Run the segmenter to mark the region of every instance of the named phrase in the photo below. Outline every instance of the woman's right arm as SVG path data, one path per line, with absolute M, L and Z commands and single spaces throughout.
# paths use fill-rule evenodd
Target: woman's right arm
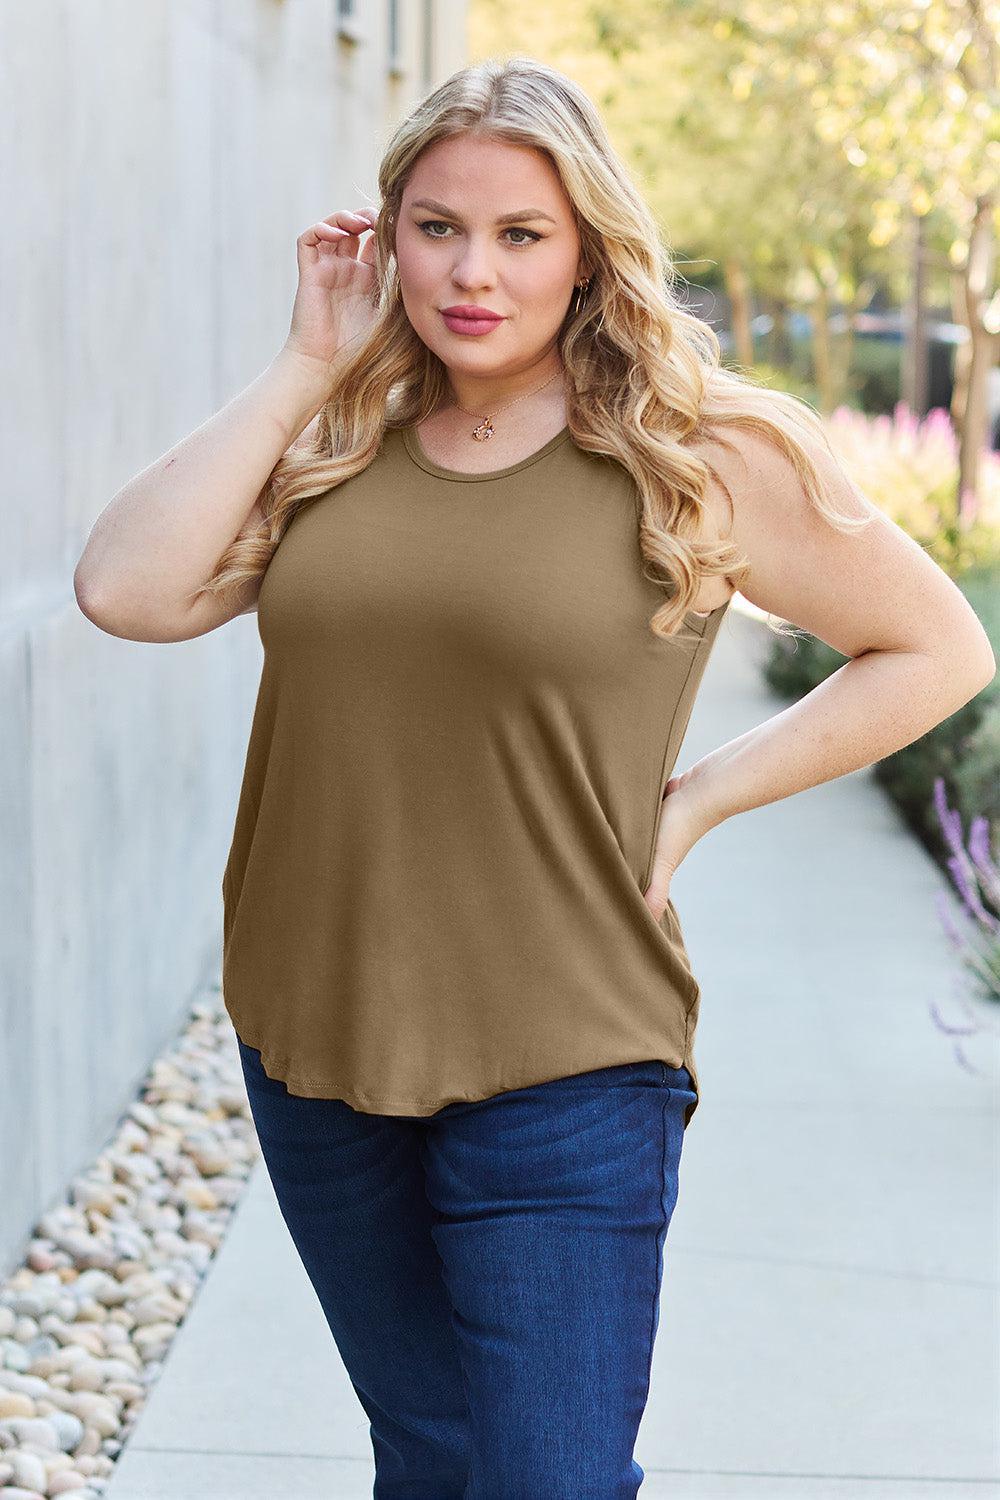
M 275 465 L 322 409 L 330 389 L 330 367 L 286 346 L 254 381 L 222 409 L 130 481 L 113 498 L 98 517 L 74 572 L 74 588 L 81 611 L 105 632 L 127 639 L 158 642 L 192 639 L 255 607 L 260 577 L 227 603 L 211 593 L 186 598 L 212 574 L 222 554 L 238 536 L 253 530 L 262 517 L 257 501 Z
M 278 461 L 318 416 L 329 397 L 341 352 L 367 333 L 375 315 L 374 235 L 361 245 L 361 236 L 373 230 L 377 210 L 365 207 L 359 211 L 341 210 L 307 228 L 296 240 L 298 282 L 288 340 L 261 375 L 226 406 L 125 485 L 98 516 L 73 575 L 76 597 L 83 614 L 107 633 L 136 641 L 169 642 L 196 637 L 255 607 L 261 576 L 242 587 L 238 597 L 226 605 L 216 594 L 193 594 L 214 572 L 221 556 L 236 539 L 255 530 L 262 518 L 258 501 Z

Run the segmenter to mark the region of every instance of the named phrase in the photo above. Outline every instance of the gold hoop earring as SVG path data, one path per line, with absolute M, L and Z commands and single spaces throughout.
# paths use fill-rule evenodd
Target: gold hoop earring
M 584 300 L 584 295 L 589 285 L 590 279 L 589 277 L 576 284 L 576 288 L 573 301 L 573 316 L 577 315 L 580 311 Z

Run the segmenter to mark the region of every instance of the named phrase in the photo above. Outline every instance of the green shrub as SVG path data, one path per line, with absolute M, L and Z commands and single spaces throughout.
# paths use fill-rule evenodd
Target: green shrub
M 1000 824 L 1000 707 L 987 688 L 955 713 L 909 745 L 875 763 L 872 774 L 894 800 L 908 824 L 934 858 L 942 865 L 947 852 L 932 802 L 934 779 L 942 777 L 960 814 L 968 821 L 975 816 L 985 816 L 991 825 Z

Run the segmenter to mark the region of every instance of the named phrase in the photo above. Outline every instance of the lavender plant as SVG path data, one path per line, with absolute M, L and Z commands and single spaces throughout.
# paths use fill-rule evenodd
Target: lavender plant
M 921 418 L 900 400 L 889 413 L 870 416 L 844 405 L 827 419 L 827 430 L 837 454 L 866 495 L 895 522 L 901 526 L 955 579 L 974 566 L 996 566 L 1000 559 L 1000 453 L 989 449 L 981 454 L 979 499 L 966 490 L 956 506 L 956 489 L 959 471 L 958 440 L 948 410 L 936 407 Z
M 960 812 L 948 806 L 943 776 L 934 780 L 933 800 L 938 822 L 950 853 L 946 862 L 965 914 L 962 928 L 955 920 L 946 891 L 936 892 L 936 907 L 946 935 L 960 957 L 963 969 L 975 978 L 977 991 L 988 1000 L 1000 1001 L 1000 879 L 1000 870 L 991 855 L 989 821 L 980 815 L 971 820 L 966 845 Z M 980 1074 L 967 1055 L 965 1041 L 981 1031 L 1000 1037 L 1000 1025 L 990 1025 L 974 1012 L 965 993 L 958 993 L 958 1002 L 967 1019 L 959 1024 L 945 1021 L 936 1002 L 931 1002 L 930 1013 L 935 1026 L 952 1039 L 955 1059 L 967 1071 Z

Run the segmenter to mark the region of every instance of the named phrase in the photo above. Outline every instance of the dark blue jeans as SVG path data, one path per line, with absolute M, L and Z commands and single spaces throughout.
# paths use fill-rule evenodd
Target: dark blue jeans
M 648 1394 L 667 1228 L 677 1199 L 684 1112 L 694 1097 L 689 1073 L 655 1060 L 609 1067 L 442 1108 L 428 1117 L 360 1113 L 339 1099 L 297 1097 L 263 1071 L 259 1052 L 238 1040 L 248 1095 L 263 1157 L 285 1222 L 369 1423 L 375 1461 L 374 1500 L 633 1500 L 645 1473 L 631 1455 Z

